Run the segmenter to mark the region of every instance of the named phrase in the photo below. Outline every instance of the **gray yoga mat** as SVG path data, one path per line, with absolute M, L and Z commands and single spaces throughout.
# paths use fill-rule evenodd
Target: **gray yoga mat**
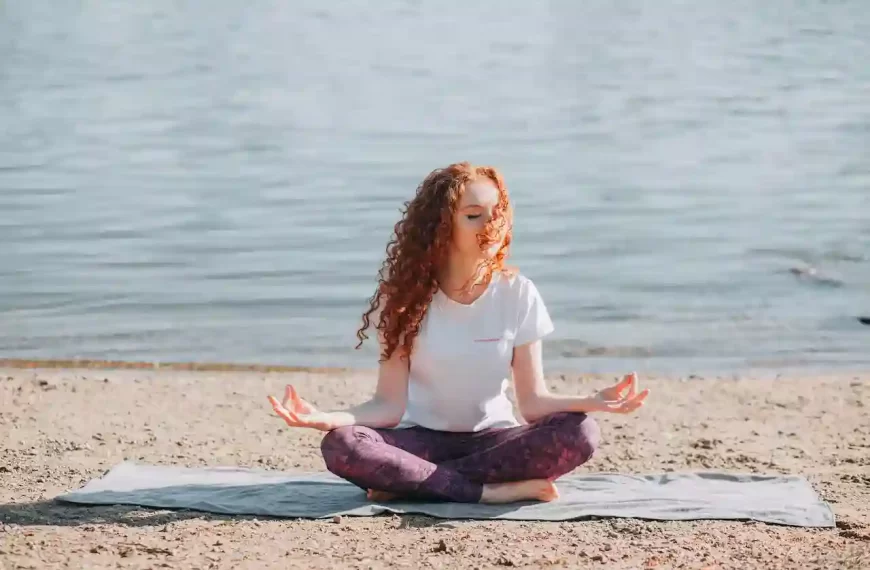
M 356 516 L 374 516 L 382 513 L 421 514 L 450 519 L 494 519 L 562 521 L 596 517 L 617 517 L 656 520 L 689 520 L 712 519 L 750 520 L 784 525 L 808 527 L 835 527 L 834 513 L 803 477 L 792 476 L 703 472 L 631 475 L 603 473 L 564 476 L 556 481 L 561 497 L 550 503 L 531 502 L 497 505 L 404 501 L 377 503 L 367 501 L 361 489 L 328 473 L 289 473 L 256 469 L 220 467 L 193 468 L 145 465 L 125 461 L 80 489 L 57 497 L 59 501 L 90 505 L 123 504 L 157 508 L 184 509 L 224 514 L 238 514 L 298 518 L 323 518 L 337 515 Z

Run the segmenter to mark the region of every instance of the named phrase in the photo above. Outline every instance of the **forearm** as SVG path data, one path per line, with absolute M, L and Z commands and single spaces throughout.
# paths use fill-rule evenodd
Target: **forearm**
M 589 397 L 562 395 L 547 393 L 535 397 L 519 410 L 527 421 L 531 422 L 549 415 L 557 413 L 568 412 L 586 413 L 597 411 L 595 399 Z
M 393 427 L 399 423 L 404 412 L 404 406 L 375 397 L 358 405 L 342 410 L 327 412 L 330 422 L 334 428 L 346 426 L 357 425 L 375 428 L 388 428 Z

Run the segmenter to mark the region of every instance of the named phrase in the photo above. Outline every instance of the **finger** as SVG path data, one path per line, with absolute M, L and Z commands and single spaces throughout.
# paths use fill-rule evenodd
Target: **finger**
M 633 380 L 631 374 L 626 374 L 615 386 L 617 393 L 621 394 L 625 389 L 629 387 Z
M 282 408 L 276 410 L 276 412 L 286 423 L 292 427 L 299 427 L 303 425 L 303 422 L 292 412 L 287 409 L 282 407 Z
M 307 414 L 315 411 L 316 407 L 306 400 L 301 398 L 299 398 L 300 411 Z
M 628 385 L 629 391 L 627 396 L 629 399 L 635 396 L 637 384 L 637 376 L 636 372 L 632 372 L 629 376 L 630 380 Z
M 625 375 L 622 379 L 611 388 L 610 391 L 615 396 L 614 400 L 621 400 L 631 396 L 634 392 L 634 384 L 635 380 L 634 373 L 630 373 Z M 628 389 L 628 395 L 624 394 Z
M 650 391 L 648 388 L 635 395 L 628 400 L 631 402 L 642 402 L 649 396 Z
M 639 393 L 632 396 L 625 396 L 618 400 L 610 403 L 616 405 L 627 405 L 636 402 L 641 402 L 646 399 L 649 394 L 649 389 L 645 389 L 645 390 Z
M 624 387 L 618 392 L 616 396 L 608 400 L 611 404 L 622 404 L 629 401 L 636 396 L 634 393 L 634 385 L 630 384 L 628 393 L 622 393 L 625 389 Z
M 298 394 L 295 389 L 291 385 L 292 399 L 294 405 L 294 409 L 301 411 L 305 411 L 306 403 Z
M 273 409 L 276 413 L 282 417 L 289 417 L 289 410 L 280 402 L 274 397 L 270 395 L 268 399 Z
M 290 386 L 291 393 L 295 411 L 303 413 L 310 413 L 316 410 L 316 407 L 306 400 L 300 397 L 298 393 L 294 387 Z
M 269 396 L 269 400 L 272 405 L 274 412 L 291 425 L 296 426 L 301 425 L 301 422 L 296 414 L 281 404 L 277 399 L 272 396 Z
M 288 408 L 293 407 L 292 404 L 294 391 L 293 386 L 289 384 L 285 386 L 285 390 L 284 397 L 281 403 L 283 406 Z
M 649 393 L 648 388 L 630 400 L 624 400 L 617 402 L 609 402 L 606 406 L 608 411 L 616 413 L 630 413 L 643 405 L 644 401 Z
M 643 402 L 635 404 L 628 404 L 618 405 L 610 407 L 608 411 L 613 412 L 611 413 L 626 414 L 631 413 L 635 411 L 639 408 L 643 406 Z
M 644 401 L 646 394 L 641 397 L 637 397 L 631 401 L 627 402 L 622 405 L 622 413 L 630 413 L 635 411 L 644 405 Z

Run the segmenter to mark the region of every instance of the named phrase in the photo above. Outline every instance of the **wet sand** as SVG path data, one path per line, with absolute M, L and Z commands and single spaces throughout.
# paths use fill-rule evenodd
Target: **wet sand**
M 318 431 L 288 429 L 269 409 L 266 394 L 280 395 L 286 382 L 294 383 L 304 397 L 327 409 L 361 401 L 375 386 L 373 372 L 192 365 L 69 363 L 0 362 L 0 570 L 16 568 L 487 568 L 870 568 L 870 373 L 830 376 L 645 378 L 640 370 L 643 385 L 654 389 L 647 406 L 632 416 L 596 415 L 604 430 L 601 450 L 582 471 L 652 472 L 713 469 L 805 475 L 832 506 L 838 519 L 837 529 L 799 529 L 748 522 L 649 522 L 620 519 L 557 523 L 446 521 L 417 516 L 388 516 L 319 521 L 235 517 L 123 507 L 81 507 L 56 504 L 53 498 L 98 476 L 121 460 L 170 465 L 230 465 L 294 471 L 322 470 Z M 613 379 L 553 375 L 549 384 L 560 393 L 587 393 Z

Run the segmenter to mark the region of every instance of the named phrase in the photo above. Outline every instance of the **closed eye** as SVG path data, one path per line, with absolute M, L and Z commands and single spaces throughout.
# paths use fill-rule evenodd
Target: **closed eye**
M 472 215 L 470 214 L 466 217 L 470 220 L 476 219 L 481 217 L 481 214 L 474 214 Z

